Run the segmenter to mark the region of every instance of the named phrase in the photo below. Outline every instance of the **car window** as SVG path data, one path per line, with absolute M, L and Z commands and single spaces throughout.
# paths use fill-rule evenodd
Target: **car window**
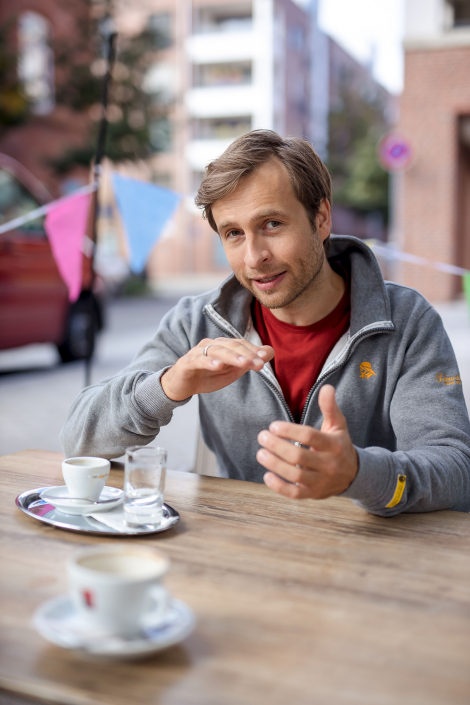
M 0 225 L 25 214 L 39 207 L 39 204 L 30 193 L 14 176 L 4 169 L 0 168 Z M 32 235 L 45 236 L 44 223 L 45 215 L 23 224 L 19 230 L 26 231 Z

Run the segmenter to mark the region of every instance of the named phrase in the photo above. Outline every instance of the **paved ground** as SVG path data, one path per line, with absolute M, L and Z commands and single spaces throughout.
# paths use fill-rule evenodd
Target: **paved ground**
M 11 351 L 0 351 L 0 455 L 28 448 L 38 448 L 61 451 L 59 433 L 71 404 L 84 385 L 84 363 L 60 364 L 55 348 L 49 345 L 34 345 Z M 153 336 L 162 317 L 177 302 L 176 298 L 155 299 L 151 298 L 129 298 L 113 300 L 109 305 L 107 326 L 100 337 L 92 372 L 92 382 L 96 382 L 114 374 L 127 365 L 140 348 Z M 159 444 L 168 449 L 168 466 L 173 469 L 188 470 L 192 468 L 195 451 L 197 428 L 197 398 L 176 410 L 172 423 L 160 431 Z
M 36 345 L 12 351 L 0 351 L 0 455 L 30 448 L 60 450 L 59 432 L 71 403 L 84 384 L 84 369 L 82 363 L 60 364 L 54 347 L 47 345 Z M 143 344 L 153 335 L 162 317 L 178 299 L 168 298 L 138 298 L 118 299 L 111 302 L 108 311 L 108 324 L 100 339 L 93 371 L 92 381 L 97 381 L 114 374 L 126 365 Z M 161 431 L 158 443 L 168 449 L 168 466 L 173 469 L 189 470 L 193 467 L 197 432 L 197 400 L 193 399 L 189 404 L 176 410 L 172 423 Z M 470 316 L 464 301 L 437 306 L 443 319 L 456 352 L 462 377 L 467 404 L 470 409 Z

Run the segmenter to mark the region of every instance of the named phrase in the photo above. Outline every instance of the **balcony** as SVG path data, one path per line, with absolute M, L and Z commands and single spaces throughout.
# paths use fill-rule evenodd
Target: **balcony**
M 195 35 L 188 38 L 186 42 L 186 49 L 189 60 L 193 63 L 198 64 L 204 64 L 251 60 L 256 56 L 256 33 L 250 30 L 246 31 L 220 32 Z
M 234 139 L 214 139 L 210 140 L 193 140 L 187 143 L 186 150 L 186 158 L 191 169 L 198 172 L 203 172 L 208 163 L 220 156 L 231 143 Z
M 186 95 L 186 103 L 190 117 L 201 118 L 240 116 L 252 115 L 255 110 L 259 99 L 253 85 L 241 85 L 239 86 L 209 87 L 204 87 L 194 88 L 188 91 Z

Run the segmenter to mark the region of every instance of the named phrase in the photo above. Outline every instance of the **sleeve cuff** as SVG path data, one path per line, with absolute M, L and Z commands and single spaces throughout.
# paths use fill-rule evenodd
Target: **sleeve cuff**
M 382 511 L 393 496 L 396 478 L 391 466 L 391 452 L 382 448 L 374 447 L 363 449 L 355 446 L 358 457 L 359 466 L 357 474 L 350 486 L 341 496 L 349 498 L 358 502 L 370 511 Z
M 191 397 L 185 399 L 180 401 L 175 401 L 167 397 L 162 387 L 160 380 L 162 376 L 171 366 L 168 366 L 157 372 L 146 375 L 142 375 L 136 383 L 135 392 L 135 401 L 138 406 L 146 416 L 159 420 L 161 425 L 168 423 L 171 418 L 174 409 L 184 405 L 190 401 Z

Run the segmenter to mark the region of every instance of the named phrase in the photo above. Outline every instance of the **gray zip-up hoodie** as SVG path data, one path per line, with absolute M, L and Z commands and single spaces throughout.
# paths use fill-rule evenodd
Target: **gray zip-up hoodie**
M 319 429 L 323 420 L 318 406 L 318 390 L 325 381 L 333 385 L 359 458 L 359 471 L 345 494 L 367 511 L 386 517 L 403 511 L 420 512 L 444 509 L 470 511 L 470 426 L 455 356 L 437 311 L 416 291 L 384 280 L 371 249 L 355 237 L 332 237 L 330 257 L 340 261 L 351 273 L 351 329 L 336 345 L 309 393 L 300 422 Z M 149 443 L 172 418 L 173 409 L 189 401 L 173 402 L 165 396 L 159 380 L 165 370 L 204 338 L 245 337 L 261 345 L 250 315 L 252 296 L 232 275 L 219 289 L 196 297 L 185 297 L 165 316 L 154 338 L 142 349 L 130 365 L 114 377 L 85 389 L 74 402 L 61 436 L 67 456 L 90 455 L 118 457 L 128 445 Z M 238 380 L 220 391 L 199 395 L 200 423 L 204 440 L 217 457 L 219 473 L 230 478 L 261 482 L 265 469 L 256 461 L 257 434 L 276 419 L 294 421 L 269 362 L 260 372 L 249 371 Z

